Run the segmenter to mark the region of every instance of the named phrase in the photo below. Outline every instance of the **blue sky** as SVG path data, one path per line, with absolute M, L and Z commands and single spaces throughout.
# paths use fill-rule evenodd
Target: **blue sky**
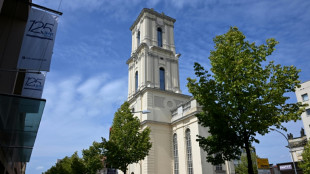
M 80 151 L 89 147 L 93 141 L 100 141 L 102 136 L 107 138 L 115 110 L 127 99 L 127 77 L 128 79 L 126 60 L 130 57 L 131 47 L 131 33 L 129 28 L 137 17 L 143 8 L 152 8 L 169 16 L 176 19 L 175 28 L 175 43 L 177 52 L 182 54 L 179 62 L 180 66 L 180 78 L 182 93 L 189 94 L 186 87 L 186 77 L 194 77 L 193 62 L 199 62 L 209 70 L 210 66 L 208 58 L 209 53 L 213 48 L 213 38 L 228 31 L 230 26 L 237 26 L 246 36 L 249 41 L 261 44 L 268 38 L 272 37 L 279 41 L 275 52 L 267 59 L 283 65 L 293 65 L 301 69 L 300 80 L 305 81 L 310 80 L 309 56 L 310 52 L 310 1 L 304 0 L 259 0 L 170 0 L 52 0 L 33 0 L 33 2 L 57 10 L 60 3 L 60 9 L 64 14 L 59 19 L 58 27 L 52 60 L 51 70 L 47 75 L 43 96 L 47 101 L 30 162 L 28 163 L 26 173 L 36 174 L 44 172 L 55 164 L 56 160 L 71 155 L 76 151 Z M 255 144 L 258 156 L 268 158 L 270 163 L 277 163 L 291 161 L 284 137 L 277 133 L 271 133 L 264 136 L 258 136 L 261 144 Z M 292 132 L 295 136 L 299 136 L 299 132 L 302 126 L 302 121 L 287 123 L 288 132 Z M 296 102 L 295 94 L 289 94 L 291 102 Z

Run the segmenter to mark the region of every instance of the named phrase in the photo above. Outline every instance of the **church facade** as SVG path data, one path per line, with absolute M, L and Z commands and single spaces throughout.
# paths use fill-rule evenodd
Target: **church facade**
M 151 9 L 144 8 L 141 12 L 138 17 L 130 28 L 132 32 L 132 44 L 131 57 L 127 60 L 128 68 L 128 101 L 133 111 L 149 110 L 151 112 L 143 115 L 140 111 L 134 115 L 140 119 L 142 129 L 149 127 L 151 130 L 150 138 L 151 136 L 152 147 L 147 157 L 138 163 L 132 164 L 128 167 L 128 174 L 225 174 L 234 174 L 234 166 L 232 162 L 225 162 L 225 164 L 214 166 L 206 161 L 206 152 L 203 151 L 196 140 L 196 135 L 208 136 L 208 132 L 207 128 L 200 126 L 195 116 L 201 109 L 197 102 L 190 96 L 182 94 L 180 89 L 179 72 L 179 66 L 178 61 L 181 55 L 176 53 L 174 41 L 174 24 L 176 20 L 162 13 L 159 13 Z

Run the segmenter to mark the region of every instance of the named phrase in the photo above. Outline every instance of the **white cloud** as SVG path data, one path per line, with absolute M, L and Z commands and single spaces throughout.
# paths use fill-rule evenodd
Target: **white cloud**
M 111 125 L 114 113 L 121 104 L 126 100 L 127 92 L 126 88 L 127 82 L 124 78 L 114 79 L 108 74 L 101 74 L 88 78 L 78 75 L 66 77 L 56 73 L 52 73 L 47 79 L 46 86 L 44 90 L 44 97 L 47 101 L 37 138 L 35 147 L 32 156 L 37 158 L 40 157 L 48 157 L 54 161 L 49 161 L 52 165 L 56 159 L 63 158 L 65 155 L 70 156 L 75 151 L 80 151 L 84 148 L 87 148 L 94 141 L 100 141 L 102 136 L 103 137 L 107 138 L 110 125 Z
M 40 166 L 36 167 L 36 170 L 43 170 L 45 168 L 43 166 Z
M 107 73 L 102 75 L 98 75 L 100 76 L 93 77 L 89 79 L 84 82 L 77 88 L 77 92 L 83 95 L 83 97 L 94 97 L 98 91 L 100 87 L 101 84 L 105 82 L 108 77 Z
M 110 110 L 109 106 L 112 103 L 116 103 L 120 104 L 120 100 L 126 100 L 127 90 L 123 90 L 127 88 L 127 82 L 126 78 L 117 79 L 113 79 L 107 74 L 101 74 L 88 78 L 83 78 L 80 76 L 75 76 L 67 77 L 58 75 L 48 78 L 46 83 L 46 87 L 44 92 L 44 96 L 47 100 L 46 111 L 49 115 L 52 113 L 56 114 L 50 118 L 58 118 L 62 115 L 72 116 L 75 115 L 87 114 L 86 116 L 97 116 L 96 113 L 103 107 Z

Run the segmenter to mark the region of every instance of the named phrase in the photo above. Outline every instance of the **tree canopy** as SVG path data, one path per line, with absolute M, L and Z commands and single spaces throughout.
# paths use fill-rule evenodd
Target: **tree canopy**
M 302 154 L 303 160 L 300 164 L 299 162 L 299 167 L 302 168 L 303 172 L 306 173 L 310 173 L 310 142 L 309 140 L 307 144 L 304 148 L 304 150 Z
M 140 160 L 144 159 L 147 155 L 152 145 L 150 141 L 149 133 L 150 135 L 150 129 L 146 128 L 143 130 L 140 129 L 140 123 L 139 119 L 133 116 L 129 107 L 129 103 L 125 102 L 118 110 L 115 114 L 114 117 L 112 126 L 110 130 L 110 136 L 109 141 L 103 139 L 104 148 L 106 149 L 105 153 L 104 153 L 108 164 L 115 168 L 119 169 L 125 173 L 129 164 L 136 163 Z
M 44 173 L 45 174 L 95 174 L 104 167 L 103 164 L 103 151 L 104 151 L 102 143 L 99 143 L 94 141 L 92 145 L 87 149 L 83 149 L 82 152 L 83 156 L 81 159 L 78 155 L 76 151 L 71 157 L 66 157 L 60 160 L 53 166 Z
M 96 142 L 94 141 L 92 145 L 88 149 L 84 149 L 82 150 L 84 165 L 85 163 L 86 172 L 89 174 L 96 174 L 98 170 L 102 169 L 104 167 L 103 164 L 104 157 L 103 155 L 104 151 L 103 144 L 98 142 Z
M 66 156 L 66 157 L 60 160 L 53 166 L 45 172 L 43 173 L 46 174 L 56 174 L 54 173 L 61 174 L 84 174 L 85 168 L 78 155 L 76 151 L 71 157 Z
M 211 73 L 204 69 L 199 63 L 195 63 L 194 68 L 198 80 L 194 79 L 188 78 L 188 87 L 190 92 L 202 107 L 202 112 L 197 117 L 201 125 L 209 128 L 209 132 L 212 136 L 206 137 L 198 136 L 199 145 L 207 152 L 207 161 L 216 164 L 220 164 L 227 160 L 237 159 L 241 154 L 242 147 L 247 151 L 248 166 L 248 173 L 253 174 L 253 169 L 250 154 L 250 147 L 253 142 L 260 143 L 256 137 L 257 133 L 263 135 L 269 132 L 269 127 L 274 126 L 281 129 L 287 130 L 281 123 L 300 119 L 300 115 L 302 111 L 300 103 L 287 103 L 289 97 L 283 94 L 295 91 L 295 86 L 299 86 L 299 71 L 293 66 L 282 66 L 271 61 L 266 63 L 266 57 L 272 54 L 278 42 L 272 38 L 266 40 L 266 44 L 257 45 L 245 40 L 245 35 L 235 27 L 231 27 L 227 33 L 214 37 L 215 47 L 210 53 Z

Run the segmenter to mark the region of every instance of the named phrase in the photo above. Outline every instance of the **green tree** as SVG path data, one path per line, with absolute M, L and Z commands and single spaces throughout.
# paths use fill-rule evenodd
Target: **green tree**
M 64 158 L 60 160 L 56 163 L 57 164 L 53 166 L 44 173 L 45 174 L 56 174 L 54 173 L 61 174 L 72 174 L 72 169 L 71 167 L 72 163 L 72 159 L 77 157 L 77 152 L 75 152 L 71 157 L 67 157 L 67 156 Z
M 144 159 L 147 155 L 152 145 L 150 141 L 149 133 L 150 135 L 150 129 L 146 128 L 140 131 L 140 122 L 138 118 L 134 117 L 130 110 L 128 102 L 125 102 L 118 110 L 115 114 L 111 130 L 109 141 L 103 139 L 103 143 L 106 150 L 104 154 L 107 159 L 107 163 L 113 167 L 119 169 L 125 173 L 129 164 L 136 163 L 140 160 Z
M 87 149 L 83 149 L 82 152 L 83 156 L 81 159 L 78 155 L 76 151 L 71 157 L 66 157 L 57 162 L 55 166 L 53 166 L 44 173 L 47 174 L 56 174 L 54 173 L 61 174 L 96 174 L 98 170 L 102 169 L 104 167 L 103 164 L 103 153 L 104 149 L 103 148 L 103 144 L 94 141 L 92 145 Z
M 88 174 L 96 174 L 98 170 L 102 169 L 104 167 L 103 164 L 103 154 L 104 150 L 103 145 L 104 144 L 100 143 L 94 141 L 92 145 L 87 149 L 82 150 L 83 158 L 87 173 Z
M 304 150 L 302 154 L 303 160 L 299 165 L 300 169 L 301 167 L 304 173 L 310 173 L 310 142 L 309 140 L 307 144 L 304 148 Z
M 263 135 L 269 132 L 269 127 L 274 126 L 281 129 L 287 130 L 281 123 L 300 119 L 300 115 L 303 109 L 300 109 L 301 103 L 286 103 L 289 98 L 283 94 L 295 91 L 295 86 L 299 86 L 298 73 L 300 72 L 293 66 L 287 66 L 275 65 L 273 61 L 266 63 L 266 57 L 272 54 L 278 42 L 274 39 L 267 39 L 266 43 L 258 46 L 245 40 L 245 36 L 235 27 L 231 27 L 227 33 L 214 37 L 215 49 L 210 52 L 210 58 L 212 74 L 203 68 L 199 63 L 195 63 L 194 68 L 198 80 L 188 78 L 188 88 L 198 102 L 202 107 L 202 112 L 197 115 L 200 124 L 205 127 L 209 127 L 209 132 L 212 136 L 206 137 L 198 136 L 199 145 L 207 152 L 207 160 L 213 164 L 220 164 L 227 160 L 237 159 L 243 147 L 246 151 L 248 163 L 248 173 L 253 174 L 252 161 L 250 155 L 250 147 L 253 142 L 260 142 L 255 136 L 259 134 Z
M 84 160 L 80 158 L 79 157 L 76 151 L 71 157 L 71 167 L 70 165 L 72 173 L 73 174 L 85 174 L 86 172 L 86 168 L 84 162 Z
M 240 159 L 240 163 L 235 167 L 236 174 L 248 174 L 248 165 L 247 156 L 244 154 L 242 154 Z M 253 162 L 252 167 L 253 165 L 254 174 L 258 174 L 257 165 L 257 158 L 256 154 L 252 152 L 251 155 L 252 160 Z

